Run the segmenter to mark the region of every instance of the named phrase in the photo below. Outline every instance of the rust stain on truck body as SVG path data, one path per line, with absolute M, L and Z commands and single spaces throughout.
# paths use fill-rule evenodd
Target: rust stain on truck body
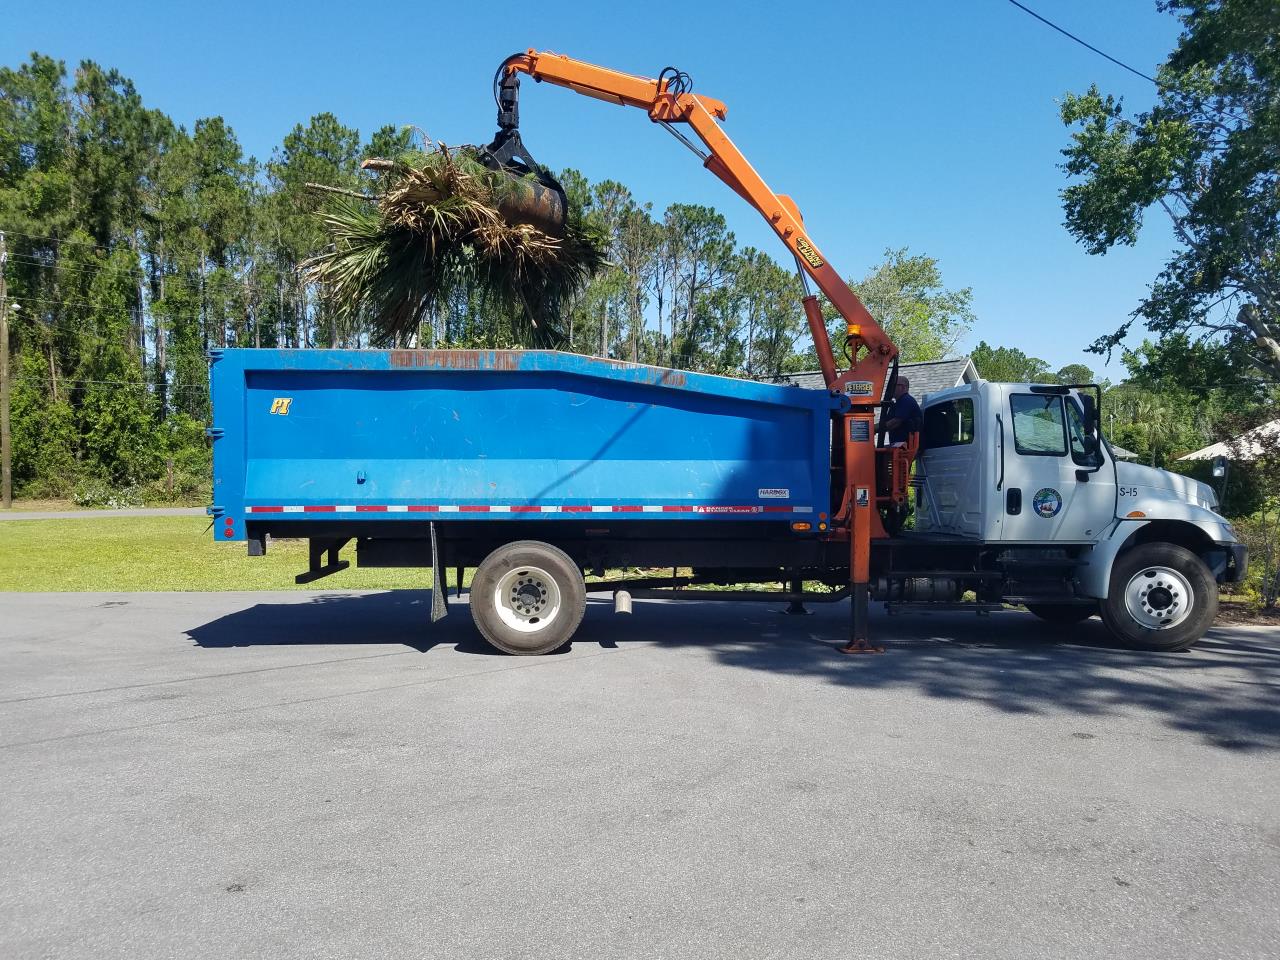
M 481 350 L 392 350 L 390 354 L 390 364 L 393 368 L 404 369 L 467 370 L 491 370 L 511 371 L 519 369 L 520 352 L 508 350 L 485 351 Z

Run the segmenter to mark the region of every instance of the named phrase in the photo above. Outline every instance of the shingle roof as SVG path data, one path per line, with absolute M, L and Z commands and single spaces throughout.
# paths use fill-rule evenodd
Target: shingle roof
M 979 379 L 976 369 L 967 356 L 959 359 L 899 364 L 899 375 L 909 378 L 911 386 L 911 394 L 918 400 L 922 400 L 928 395 L 948 388 Z M 786 383 L 809 389 L 824 389 L 824 382 L 820 371 L 801 371 L 774 378 L 767 378 L 767 382 Z
M 1232 460 L 1251 461 L 1261 458 L 1267 449 L 1272 448 L 1280 439 L 1280 418 L 1254 428 L 1229 441 L 1214 444 L 1180 457 L 1180 461 L 1205 460 L 1221 456 Z

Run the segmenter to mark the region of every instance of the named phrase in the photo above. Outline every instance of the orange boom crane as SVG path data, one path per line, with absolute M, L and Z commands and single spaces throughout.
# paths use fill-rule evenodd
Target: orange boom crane
M 896 379 L 898 349 L 810 238 L 794 200 L 772 191 L 720 127 L 728 112 L 722 101 L 692 93 L 688 75 L 668 66 L 655 80 L 623 73 L 558 54 L 531 50 L 504 60 L 495 79 L 499 132 L 487 151 L 496 164 L 539 173 L 518 135 L 518 97 L 520 73 L 611 103 L 643 109 L 700 157 L 706 167 L 758 211 L 794 256 L 804 291 L 803 307 L 827 389 L 849 398 L 848 410 L 839 415 L 833 466 L 842 480 L 843 495 L 826 535 L 849 543 L 852 621 L 850 643 L 842 649 L 851 653 L 877 650 L 869 644 L 867 614 L 871 539 L 886 536 L 876 505 L 905 503 L 907 457 L 900 451 L 880 450 L 890 481 L 878 497 L 875 419 L 887 382 Z M 845 320 L 848 342 L 848 369 L 838 370 L 817 295 L 809 288 L 810 278 Z M 677 125 L 687 126 L 697 140 L 688 138 Z

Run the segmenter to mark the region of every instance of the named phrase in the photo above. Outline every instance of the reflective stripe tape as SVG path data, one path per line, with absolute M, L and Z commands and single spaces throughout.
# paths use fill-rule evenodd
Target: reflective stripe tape
M 649 504 L 576 505 L 498 504 L 391 504 L 308 505 L 251 505 L 244 508 L 248 514 L 351 513 L 480 513 L 539 514 L 562 513 L 669 513 L 748 514 L 774 513 L 783 514 L 808 514 L 813 512 L 813 507 L 770 504 L 764 505 L 678 504 L 653 505 Z

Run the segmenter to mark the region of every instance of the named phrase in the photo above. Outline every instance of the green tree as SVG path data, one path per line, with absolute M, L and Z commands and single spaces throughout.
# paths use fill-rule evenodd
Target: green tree
M 11 399 L 13 474 L 15 487 L 35 496 L 66 497 L 74 487 L 80 470 L 77 460 L 78 436 L 76 413 L 66 399 L 52 401 L 49 396 L 44 358 L 35 349 L 20 353 L 14 372 L 15 379 Z
M 775 377 L 782 373 L 794 351 L 797 340 L 806 325 L 801 303 L 802 290 L 798 279 L 793 272 L 784 270 L 769 256 L 749 246 L 738 254 L 733 285 L 738 295 L 738 310 L 741 316 L 740 331 L 745 350 L 744 371 L 748 377 L 766 378 Z
M 885 250 L 885 260 L 860 281 L 849 285 L 866 306 L 871 314 L 899 347 L 902 360 L 916 362 L 942 359 L 950 355 L 974 322 L 971 287 L 952 291 L 944 287 L 937 259 L 922 255 L 909 255 L 906 248 Z M 844 344 L 845 332 L 841 328 L 837 333 L 838 343 Z
M 158 143 L 169 121 L 159 112 L 146 109 L 132 82 L 113 69 L 105 70 L 92 61 L 84 61 L 77 71 L 72 93 L 77 107 L 73 116 L 73 172 L 78 223 L 104 248 L 119 239 L 130 238 L 141 220 L 146 180 L 153 172 Z
M 1168 391 L 1188 391 L 1203 394 L 1216 390 L 1229 390 L 1249 404 L 1265 402 L 1271 387 L 1248 360 L 1249 345 L 1238 340 L 1215 342 L 1193 339 L 1183 332 L 1164 336 L 1158 343 L 1146 339 L 1138 348 L 1123 351 L 1123 360 L 1131 383 L 1151 390 Z
M 1160 335 L 1192 331 L 1250 342 L 1249 358 L 1274 380 L 1280 380 L 1280 118 L 1280 10 L 1274 0 L 1160 0 L 1159 9 L 1176 14 L 1184 27 L 1176 48 L 1160 70 L 1156 105 L 1127 118 L 1121 101 L 1092 87 L 1084 94 L 1066 96 L 1061 109 L 1063 122 L 1074 129 L 1064 168 L 1073 181 L 1062 193 L 1068 230 L 1092 253 L 1103 253 L 1117 244 L 1134 245 L 1147 210 L 1158 207 L 1170 218 L 1179 246 L 1134 314 Z M 1125 337 L 1131 321 L 1096 342 L 1093 349 L 1108 352 Z
M 296 347 L 316 342 L 316 335 L 335 346 L 355 331 L 340 329 L 337 311 L 326 310 L 321 291 L 307 289 L 298 277 L 298 266 L 327 241 L 317 213 L 324 201 L 320 194 L 307 188 L 308 182 L 355 190 L 360 184 L 359 164 L 362 153 L 358 131 L 342 125 L 332 113 L 325 112 L 312 117 L 306 126 L 299 124 L 287 135 L 266 168 L 270 187 L 269 234 L 277 275 L 284 286 L 276 296 L 289 303 L 289 319 L 285 320 L 288 340 Z
M 118 487 L 144 482 L 158 473 L 159 450 L 154 418 L 154 404 L 132 344 L 120 334 L 131 325 L 129 303 L 135 289 L 129 251 L 123 247 L 100 266 L 89 289 L 86 319 L 89 336 L 73 381 L 79 401 L 80 448 L 94 471 Z
M 670 285 L 670 361 L 677 365 L 686 367 L 707 345 L 702 342 L 711 326 L 706 319 L 711 315 L 709 307 L 700 314 L 704 298 L 726 282 L 731 268 L 735 239 L 723 216 L 710 206 L 677 203 L 668 207 L 664 214 L 663 227 L 664 240 L 662 256 L 669 262 L 668 281 Z
M 72 126 L 72 108 L 69 93 L 65 87 L 66 71 L 63 62 L 33 52 L 29 61 L 16 70 L 0 67 L 0 216 L 9 227 L 34 236 L 62 237 L 69 228 L 75 211 L 69 134 Z
M 1053 374 L 1051 379 L 1060 384 L 1088 384 L 1095 382 L 1095 375 L 1092 369 L 1084 364 L 1076 363 L 1065 365 Z
M 651 287 L 660 240 L 660 229 L 651 216 L 651 203 L 639 204 L 634 202 L 621 215 L 613 247 L 613 258 L 622 272 L 625 281 L 627 336 L 629 347 L 629 359 L 633 362 L 642 362 L 641 346 L 644 340 L 645 310 L 649 302 L 648 291 Z
M 1046 383 L 1054 380 L 1047 363 L 1042 359 L 1029 356 L 1019 349 L 1008 347 L 992 347 L 983 340 L 971 352 L 970 356 L 980 376 L 984 379 L 999 382 L 1035 382 Z

